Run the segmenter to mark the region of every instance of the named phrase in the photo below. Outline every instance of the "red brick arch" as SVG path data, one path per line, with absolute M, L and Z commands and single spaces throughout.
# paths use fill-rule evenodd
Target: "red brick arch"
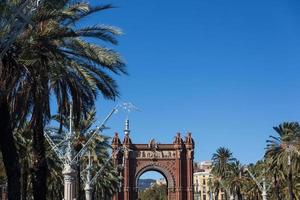
M 175 176 L 174 172 L 169 169 L 168 168 L 167 166 L 157 163 L 147 163 L 137 171 L 135 178 L 135 186 L 137 187 L 140 176 L 146 172 L 151 171 L 156 171 L 163 175 L 167 182 L 168 190 L 173 190 L 176 183 L 175 182 Z
M 153 139 L 147 144 L 133 144 L 129 136 L 129 131 L 125 132 L 125 138 L 121 144 L 121 142 L 117 133 L 112 141 L 113 153 L 113 159 L 116 166 L 121 165 L 123 166 L 121 173 L 124 178 L 123 179 L 119 192 L 115 194 L 113 200 L 134 200 L 138 199 L 138 190 L 137 181 L 142 174 L 148 171 L 156 171 L 161 173 L 165 177 L 168 184 L 168 200 L 193 200 L 193 168 L 194 142 L 189 132 L 184 141 L 178 132 L 172 144 L 157 144 Z M 124 151 L 118 151 L 119 147 L 123 147 Z

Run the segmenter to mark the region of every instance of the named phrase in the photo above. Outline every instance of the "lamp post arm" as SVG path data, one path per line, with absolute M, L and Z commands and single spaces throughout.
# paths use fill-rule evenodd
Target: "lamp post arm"
M 105 129 L 105 125 L 110 118 L 117 110 L 118 105 L 117 107 L 116 105 L 116 107 L 112 109 L 112 110 L 107 116 L 104 120 L 99 127 L 98 126 L 88 140 L 81 149 L 74 157 L 72 161 L 73 162 L 78 158 L 82 156 L 86 150 L 86 148 L 91 142 L 94 136 L 99 132 L 101 133 L 102 130 Z
M 265 191 L 264 190 L 264 189 L 255 177 L 250 171 L 249 169 L 246 169 L 246 172 L 247 170 L 250 176 L 254 181 L 258 187 L 261 192 Z
M 65 164 L 68 163 L 64 158 L 64 157 L 60 151 L 59 150 L 57 146 L 56 144 L 55 146 L 55 144 L 50 137 L 46 132 L 44 132 L 44 136 L 46 140 L 49 144 L 58 158 L 59 158 L 61 162 Z
M 94 177 L 90 180 L 90 184 L 94 184 L 94 183 L 99 176 L 99 174 L 100 176 L 103 170 L 104 170 L 106 165 L 110 163 L 108 162 L 111 162 L 112 158 L 111 156 L 108 160 L 106 160 L 102 167 L 98 170 Z M 116 151 L 115 150 L 115 154 L 118 154 L 119 152 L 124 150 L 124 147 L 118 147 Z

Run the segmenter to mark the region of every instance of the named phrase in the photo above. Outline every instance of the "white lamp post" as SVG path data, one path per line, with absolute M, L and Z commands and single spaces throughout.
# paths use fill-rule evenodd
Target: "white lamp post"
M 76 184 L 77 174 L 77 168 L 75 167 L 80 158 L 86 153 L 87 147 L 91 142 L 96 134 L 100 132 L 106 128 L 105 124 L 116 111 L 119 106 L 117 106 L 112 110 L 99 127 L 98 126 L 91 136 L 79 152 L 74 156 L 74 150 L 72 145 L 72 141 L 74 137 L 73 127 L 72 123 L 73 119 L 72 103 L 70 109 L 70 114 L 69 121 L 70 123 L 69 128 L 69 132 L 66 136 L 65 139 L 58 144 L 55 144 L 54 142 L 48 134 L 46 130 L 44 135 L 49 144 L 52 148 L 60 160 L 64 165 L 63 171 L 64 181 L 64 200 L 76 200 Z M 90 187 L 86 186 L 86 190 L 90 196 L 89 198 L 91 198 L 92 191 Z M 63 145 L 67 146 L 64 154 L 62 153 L 64 150 Z M 50 134 L 54 132 L 50 132 Z
M 266 182 L 265 177 L 263 177 L 262 184 L 261 186 L 261 184 L 250 171 L 248 168 L 245 168 L 246 172 L 247 170 L 248 172 L 253 180 L 254 180 L 258 187 L 261 192 L 262 198 L 263 200 L 267 200 L 267 192 L 268 190 L 266 186 Z

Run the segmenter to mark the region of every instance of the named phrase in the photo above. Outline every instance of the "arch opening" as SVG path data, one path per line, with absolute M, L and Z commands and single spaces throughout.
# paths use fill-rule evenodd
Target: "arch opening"
M 160 173 L 165 179 L 167 183 L 167 185 L 169 189 L 174 188 L 175 184 L 175 181 L 170 172 L 162 167 L 157 165 L 148 165 L 144 167 L 138 172 L 137 173 L 135 178 L 135 182 L 136 188 L 138 185 L 138 181 L 141 175 L 142 175 L 147 172 L 152 171 Z
M 138 196 L 137 200 L 154 200 L 152 199 L 167 200 L 168 198 L 168 181 L 165 175 L 161 172 L 157 170 L 146 170 L 142 172 L 144 173 L 139 174 L 139 175 L 136 179 L 137 184 L 136 184 Z

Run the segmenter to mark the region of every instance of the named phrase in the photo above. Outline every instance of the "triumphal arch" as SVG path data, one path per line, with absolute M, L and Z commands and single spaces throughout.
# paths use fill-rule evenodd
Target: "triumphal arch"
M 129 121 L 126 122 L 125 135 L 122 143 L 117 133 L 115 135 L 112 141 L 113 154 L 113 161 L 116 167 L 121 166 L 120 172 L 123 178 L 120 185 L 120 189 L 114 196 L 113 200 L 138 200 L 138 181 L 140 176 L 147 171 L 156 171 L 162 174 L 165 178 L 167 182 L 167 186 L 168 200 L 193 200 L 193 169 L 194 147 L 194 142 L 190 132 L 183 140 L 179 132 L 174 138 L 173 143 L 167 144 L 158 144 L 153 138 L 148 144 L 134 144 L 130 138 Z

